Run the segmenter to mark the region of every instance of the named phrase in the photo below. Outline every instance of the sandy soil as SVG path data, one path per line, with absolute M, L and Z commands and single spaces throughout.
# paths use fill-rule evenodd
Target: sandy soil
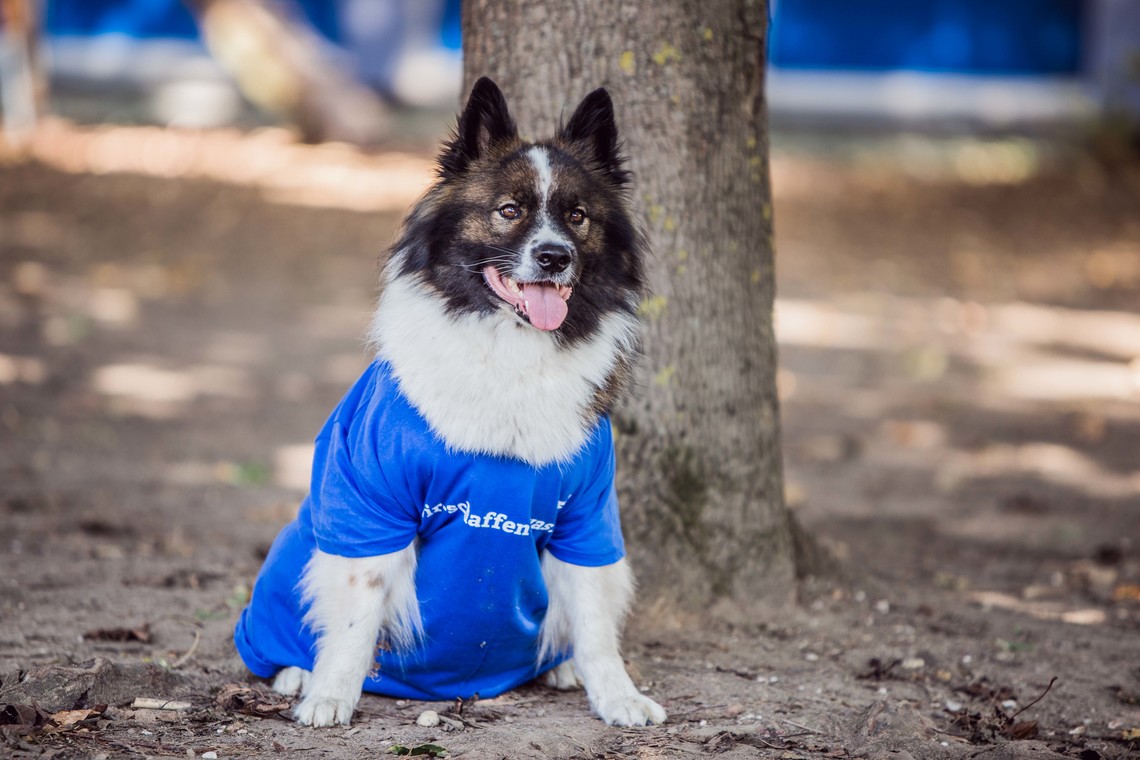
M 243 672 L 228 637 L 268 543 L 299 502 L 307 443 L 366 360 L 361 344 L 379 256 L 429 169 L 421 154 L 360 158 L 338 148 L 296 148 L 275 133 L 168 137 L 146 129 L 85 133 L 61 130 L 35 147 L 33 160 L 0 154 L 0 754 L 15 758 L 226 757 L 367 757 L 431 744 L 471 758 L 583 757 L 962 758 L 1120 758 L 1140 755 L 1140 178 L 1019 142 L 849 141 L 827 149 L 782 141 L 774 163 L 780 278 L 779 332 L 789 499 L 806 525 L 844 560 L 848 579 L 806 582 L 798 608 L 748 626 L 660 620 L 640 609 L 628 634 L 627 656 L 636 680 L 671 712 L 668 725 L 642 730 L 609 729 L 588 714 L 583 696 L 529 686 L 495 700 L 463 705 L 423 705 L 367 696 L 352 729 L 304 730 L 277 716 L 283 705 Z M 418 727 L 416 717 L 430 707 L 446 718 L 437 728 Z M 175 701 L 165 709 L 132 706 L 137 697 Z

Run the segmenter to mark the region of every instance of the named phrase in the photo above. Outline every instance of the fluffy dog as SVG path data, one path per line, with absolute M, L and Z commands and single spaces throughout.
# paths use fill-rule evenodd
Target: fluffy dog
M 274 679 L 277 692 L 302 695 L 294 715 L 302 725 L 348 724 L 362 690 L 422 700 L 489 698 L 539 676 L 557 689 L 584 686 L 591 706 L 607 724 L 640 725 L 665 721 L 665 710 L 634 687 L 619 654 L 619 633 L 632 593 L 614 490 L 614 451 L 608 413 L 629 373 L 638 338 L 645 242 L 628 209 L 626 172 L 610 98 L 602 88 L 588 95 L 553 139 L 532 143 L 521 141 L 499 88 L 486 77 L 477 82 L 439 161 L 438 179 L 412 210 L 388 261 L 371 333 L 376 359 L 336 408 L 317 438 L 311 490 L 295 521 L 280 532 L 234 632 L 238 649 L 253 674 Z

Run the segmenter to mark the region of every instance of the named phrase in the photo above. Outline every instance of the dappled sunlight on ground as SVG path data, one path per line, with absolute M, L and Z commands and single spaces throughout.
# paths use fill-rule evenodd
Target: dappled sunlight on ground
M 889 577 L 933 580 L 978 605 L 1039 619 L 1088 624 L 1117 624 L 1140 619 L 1131 598 L 1140 577 L 1140 561 L 1100 561 L 1095 557 L 1133 557 L 1140 544 L 1140 171 L 1133 167 L 1106 168 L 1089 160 L 1022 143 L 907 140 L 842 148 L 828 156 L 797 148 L 773 159 L 779 284 L 775 318 L 781 361 L 778 380 L 784 418 L 787 495 L 795 510 L 845 555 Z M 973 164 L 988 154 L 999 162 L 991 173 Z
M 435 170 L 428 155 L 393 151 L 369 155 L 349 145 L 330 143 L 314 146 L 298 144 L 292 133 L 280 128 L 265 128 L 249 134 L 233 130 L 194 131 L 146 127 L 106 126 L 82 127 L 51 119 L 35 132 L 28 143 L 17 148 L 0 141 L 0 167 L 29 157 L 62 172 L 88 174 L 127 174 L 174 179 L 206 180 L 259 189 L 268 201 L 284 204 L 363 211 L 402 211 L 422 193 Z

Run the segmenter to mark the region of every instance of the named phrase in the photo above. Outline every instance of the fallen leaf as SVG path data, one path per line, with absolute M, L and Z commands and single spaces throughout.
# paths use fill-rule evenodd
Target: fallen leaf
M 1126 741 L 1133 741 L 1140 740 L 1140 728 L 1130 728 L 1132 729 L 1127 729 L 1122 732 L 1122 738 Z
M 1120 584 L 1113 590 L 1113 600 L 1118 602 L 1125 601 L 1133 601 L 1140 602 L 1140 585 L 1134 584 Z
M 87 709 L 76 709 L 57 712 L 51 715 L 51 719 L 56 725 L 58 729 L 65 730 L 93 717 L 98 717 L 102 715 L 102 711 Z
M 89 709 L 77 709 L 60 711 L 52 714 L 49 723 L 42 728 L 45 733 L 54 734 L 77 730 L 99 729 L 98 721 L 103 718 L 107 705 L 101 704 Z
M 84 633 L 82 638 L 86 640 L 151 643 L 152 637 L 149 623 L 145 623 L 137 628 L 114 628 L 96 629 Z
M 228 711 L 259 717 L 282 717 L 278 714 L 291 707 L 291 702 L 280 695 L 237 684 L 227 684 L 220 689 L 216 697 L 216 703 Z
M 401 756 L 426 756 L 440 758 L 446 758 L 449 754 L 448 750 L 439 745 L 429 744 L 418 745 L 410 748 L 404 745 L 396 744 L 389 748 L 389 753 Z
M 1007 733 L 1010 738 L 1016 740 L 1022 740 L 1034 738 L 1038 735 L 1038 725 L 1037 721 L 1023 721 L 1015 724 L 1009 729 Z
M 0 733 L 4 733 L 17 736 L 23 736 L 39 732 L 51 719 L 49 715 L 36 706 L 15 703 L 0 704 Z

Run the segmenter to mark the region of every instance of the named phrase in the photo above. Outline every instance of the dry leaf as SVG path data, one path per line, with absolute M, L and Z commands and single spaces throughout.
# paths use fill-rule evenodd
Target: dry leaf
M 96 722 L 102 717 L 107 705 L 96 705 L 93 709 L 77 709 L 60 711 L 50 715 L 50 724 L 43 728 L 45 733 L 61 733 L 78 729 L 96 728 Z
M 236 684 L 228 684 L 220 688 L 215 700 L 220 706 L 229 711 L 260 717 L 277 717 L 279 713 L 291 707 L 291 702 L 280 695 Z
M 152 637 L 149 623 L 145 623 L 137 628 L 109 628 L 92 630 L 83 634 L 83 639 L 88 640 L 151 643 Z
M 49 715 L 36 706 L 13 703 L 8 704 L 0 704 L 0 733 L 4 733 L 17 736 L 22 736 L 39 732 L 51 719 Z

